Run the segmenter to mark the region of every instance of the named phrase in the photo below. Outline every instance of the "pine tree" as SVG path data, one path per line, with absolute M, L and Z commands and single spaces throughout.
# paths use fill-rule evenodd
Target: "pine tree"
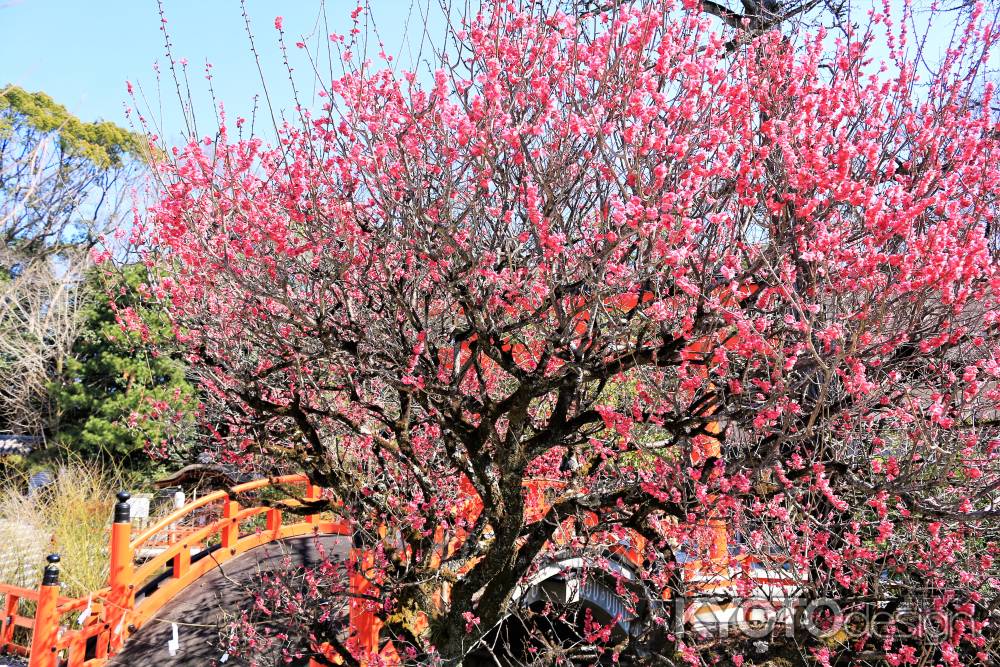
M 185 366 L 179 359 L 152 348 L 172 337 L 169 322 L 144 309 L 140 289 L 146 275 L 146 267 L 133 265 L 114 275 L 100 270 L 93 271 L 81 289 L 83 326 L 62 373 L 51 389 L 58 420 L 54 435 L 57 442 L 88 456 L 111 457 L 131 465 L 146 463 L 145 449 L 157 457 L 177 457 L 191 441 L 196 403 L 194 388 L 185 378 Z M 127 311 L 141 311 L 148 326 L 140 333 L 123 331 L 118 319 Z

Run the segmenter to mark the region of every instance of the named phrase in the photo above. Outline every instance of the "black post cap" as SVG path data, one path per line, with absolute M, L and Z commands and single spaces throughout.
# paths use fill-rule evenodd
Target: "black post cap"
M 59 584 L 59 571 L 58 564 L 61 560 L 59 554 L 55 553 L 47 555 L 46 559 L 49 564 L 44 569 L 42 585 L 47 586 L 54 586 Z
M 115 505 L 114 512 L 114 523 L 126 523 L 130 522 L 130 508 L 128 501 L 131 497 L 129 493 L 125 491 L 119 491 L 116 495 L 118 501 Z

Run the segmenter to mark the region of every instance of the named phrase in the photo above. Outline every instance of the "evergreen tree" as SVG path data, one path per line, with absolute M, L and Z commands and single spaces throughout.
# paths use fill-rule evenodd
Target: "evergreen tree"
M 119 226 L 130 203 L 129 191 L 134 180 L 145 171 L 144 138 L 109 122 L 84 122 L 43 92 L 28 92 L 14 85 L 0 87 L 0 432 L 39 436 L 52 434 L 56 426 L 49 386 L 64 374 L 65 363 L 80 331 L 80 308 L 86 303 L 78 292 L 92 265 L 90 252 L 101 237 Z
M 185 366 L 179 359 L 164 353 L 162 344 L 172 337 L 169 322 L 143 307 L 141 292 L 147 269 L 140 265 L 131 265 L 114 275 L 94 269 L 81 289 L 83 327 L 60 376 L 50 389 L 58 418 L 54 437 L 60 443 L 87 456 L 113 457 L 130 465 L 145 463 L 147 450 L 156 457 L 177 458 L 190 443 L 196 406 L 195 391 L 185 377 Z M 118 319 L 126 312 L 140 312 L 148 326 L 140 333 L 123 331 Z

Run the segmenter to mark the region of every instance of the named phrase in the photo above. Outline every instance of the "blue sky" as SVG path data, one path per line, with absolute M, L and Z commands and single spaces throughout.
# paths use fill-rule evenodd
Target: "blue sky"
M 164 77 L 162 94 L 157 94 L 153 63 L 159 61 L 166 75 L 163 38 L 156 0 L 0 0 L 0 86 L 10 82 L 31 90 L 44 90 L 84 120 L 103 119 L 125 124 L 124 106 L 129 103 L 126 80 L 142 86 L 167 140 L 179 139 L 184 128 L 182 112 L 170 79 Z M 203 76 L 205 60 L 212 62 L 215 92 L 231 116 L 250 112 L 253 96 L 261 91 L 260 79 L 244 27 L 239 0 L 163 0 L 175 57 L 188 59 L 199 118 L 210 112 L 210 102 Z M 276 107 L 290 107 L 291 93 L 278 49 L 274 18 L 282 15 L 290 48 L 300 35 L 316 34 L 321 5 L 320 0 L 246 0 L 264 72 Z M 411 50 L 403 41 L 404 28 L 422 24 L 421 11 L 426 11 L 428 0 L 371 0 L 373 14 L 388 53 L 401 54 L 405 63 Z M 343 33 L 349 31 L 354 0 L 326 0 L 326 12 L 329 31 Z M 311 92 L 306 62 L 299 53 L 292 53 L 306 87 L 305 97 Z
M 144 92 L 148 107 L 141 109 L 157 124 L 155 130 L 170 143 L 180 142 L 185 128 L 182 112 L 170 78 L 164 77 L 159 92 L 152 64 L 166 62 L 156 0 L 0 0 L 0 86 L 10 82 L 31 90 L 44 90 L 84 120 L 104 119 L 127 125 L 123 107 L 130 102 L 125 88 L 127 79 Z M 212 125 L 211 103 L 203 76 L 203 63 L 212 62 L 216 97 L 225 104 L 230 117 L 248 114 L 262 86 L 244 27 L 239 0 L 163 0 L 175 57 L 188 59 L 197 116 L 203 124 Z M 346 33 L 351 27 L 350 14 L 357 0 L 326 0 L 326 29 L 319 23 L 322 0 L 246 0 L 271 98 L 278 110 L 291 107 L 292 94 L 278 48 L 274 17 L 282 16 L 304 102 L 311 103 L 314 81 L 306 59 L 293 45 L 300 35 L 311 35 L 310 45 L 328 44 L 324 32 Z M 425 12 L 431 15 L 428 32 L 432 41 L 440 45 L 444 24 L 437 10 L 439 0 L 369 0 L 375 25 L 387 51 L 405 64 L 413 64 Z M 270 121 L 258 124 L 258 131 L 268 137 Z M 938 25 L 936 32 L 947 34 L 948 28 Z M 376 54 L 379 49 L 373 44 L 368 53 Z

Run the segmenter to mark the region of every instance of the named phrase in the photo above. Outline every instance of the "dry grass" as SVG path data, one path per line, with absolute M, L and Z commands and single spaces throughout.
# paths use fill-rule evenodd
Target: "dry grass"
M 13 567 L 15 577 L 18 569 L 33 577 L 33 581 L 24 581 L 26 574 L 20 575 L 21 581 L 9 581 L 28 586 L 37 586 L 46 552 L 58 552 L 62 559 L 60 565 L 63 594 L 71 597 L 80 596 L 106 585 L 108 573 L 108 557 L 109 529 L 116 490 L 123 487 L 121 471 L 107 469 L 97 464 L 71 458 L 54 470 L 54 483 L 28 496 L 23 493 L 24 484 L 13 480 L 0 493 L 0 546 L 13 544 L 3 533 L 5 528 L 19 535 L 29 534 L 30 538 L 24 540 L 24 547 L 15 549 L 17 565 Z M 7 572 L 0 570 L 0 579 L 6 579 Z M 36 567 L 32 570 L 29 559 L 35 559 Z
M 37 586 L 39 572 L 48 548 L 49 540 L 45 535 L 38 532 L 32 525 L 4 518 L 0 518 L 0 582 L 30 588 Z M 0 517 L 6 514 L 0 510 Z

